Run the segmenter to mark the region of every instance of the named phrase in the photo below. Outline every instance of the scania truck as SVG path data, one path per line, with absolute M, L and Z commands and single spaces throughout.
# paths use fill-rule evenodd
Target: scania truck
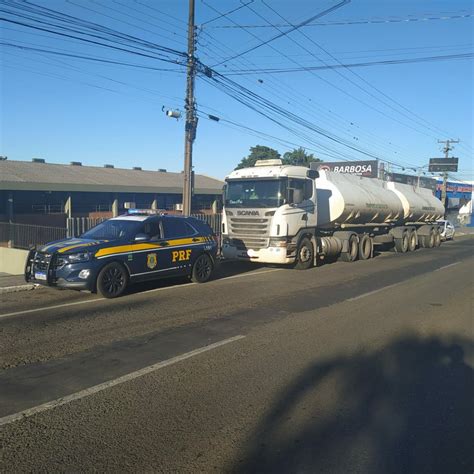
M 281 160 L 259 160 L 254 167 L 235 170 L 226 177 L 222 227 L 222 253 L 224 258 L 244 260 L 256 262 L 293 265 L 299 269 L 306 269 L 325 259 L 340 259 L 347 262 L 369 259 L 374 256 L 374 246 L 384 244 L 402 253 L 413 251 L 419 247 L 438 247 L 441 243 L 440 228 L 437 222 L 445 213 L 442 203 L 426 188 L 354 175 L 282 164 Z

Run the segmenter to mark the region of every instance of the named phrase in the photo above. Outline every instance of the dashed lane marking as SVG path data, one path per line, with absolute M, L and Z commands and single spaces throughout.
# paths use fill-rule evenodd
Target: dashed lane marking
M 0 418 L 0 426 L 6 425 L 21 420 L 25 419 L 34 415 L 72 402 L 98 393 L 107 389 L 143 376 L 198 355 L 212 350 L 225 345 L 245 338 L 245 335 L 238 335 L 197 349 L 135 371 L 115 379 L 77 392 L 16 413 Z

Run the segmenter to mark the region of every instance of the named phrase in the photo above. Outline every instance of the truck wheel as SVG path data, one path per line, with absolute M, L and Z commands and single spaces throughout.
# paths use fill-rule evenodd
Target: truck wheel
M 409 245 L 409 240 L 408 235 L 405 231 L 400 239 L 398 238 L 394 239 L 395 247 L 396 252 L 401 253 L 405 253 L 408 251 Z
M 196 260 L 193 266 L 191 276 L 191 280 L 195 283 L 203 283 L 207 282 L 210 278 L 213 270 L 213 263 L 211 259 L 208 254 L 201 254 Z
M 370 258 L 372 254 L 372 240 L 369 235 L 365 234 L 360 238 L 359 247 L 359 257 L 361 260 L 365 260 Z
M 435 235 L 433 230 L 431 230 L 429 234 L 422 237 L 421 242 L 422 247 L 426 248 L 430 248 L 434 247 L 435 241 Z
M 114 298 L 120 296 L 128 285 L 128 273 L 124 267 L 124 266 L 116 262 L 112 262 L 102 268 L 97 278 L 97 290 L 104 298 Z
M 435 230 L 434 241 L 434 247 L 439 247 L 441 244 L 441 236 L 439 230 L 437 230 L 436 232 Z
M 417 236 L 416 231 L 411 231 L 408 237 L 408 244 L 409 242 L 408 249 L 410 251 L 415 251 L 417 246 Z
M 296 257 L 295 269 L 301 270 L 305 270 L 310 268 L 313 264 L 314 258 L 314 251 L 313 246 L 310 240 L 305 237 L 301 241 L 298 247 Z
M 353 262 L 357 259 L 359 251 L 359 246 L 357 237 L 354 235 L 352 235 L 349 240 L 349 251 L 347 252 L 341 252 L 340 257 L 341 260 L 347 262 Z

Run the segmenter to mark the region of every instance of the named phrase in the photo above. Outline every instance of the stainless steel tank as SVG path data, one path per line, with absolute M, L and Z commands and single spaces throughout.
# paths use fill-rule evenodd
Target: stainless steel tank
M 403 223 L 412 222 L 426 222 L 438 219 L 444 214 L 444 209 L 440 201 L 432 195 L 430 190 L 397 183 L 387 182 L 378 179 L 361 177 L 353 175 L 320 170 L 320 177 L 316 179 L 317 199 L 317 226 L 329 228 L 343 225 Z

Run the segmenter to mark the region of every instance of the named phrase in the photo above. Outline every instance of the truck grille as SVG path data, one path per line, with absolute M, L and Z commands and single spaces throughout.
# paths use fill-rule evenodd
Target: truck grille
M 243 218 L 231 217 L 229 232 L 230 236 L 239 249 L 256 249 L 268 247 L 269 228 L 270 220 L 265 218 Z

